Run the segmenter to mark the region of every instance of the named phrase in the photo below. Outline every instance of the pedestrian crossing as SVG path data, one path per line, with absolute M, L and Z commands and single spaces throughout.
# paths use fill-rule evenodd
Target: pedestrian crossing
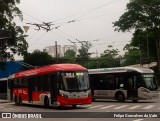
M 150 105 L 144 108 L 142 109 L 149 109 L 153 107 L 154 107 L 154 105 Z
M 127 109 L 135 109 L 141 107 L 143 105 L 138 105 L 134 106 Z
M 153 109 L 160 110 L 160 106 L 158 107 L 155 105 L 142 105 L 144 104 L 140 105 L 129 105 L 121 104 L 123 105 L 118 105 L 114 104 L 116 105 L 89 105 L 81 106 L 79 107 L 84 107 L 88 109 L 96 109 L 103 110 L 108 109 L 117 110 L 126 109 L 130 110 L 141 109 L 146 110 Z
M 117 105 L 108 105 L 110 106 L 105 106 L 101 108 L 98 109 L 105 109 L 110 108 L 115 106 Z
M 157 104 L 153 105 L 155 104 L 147 104 L 149 105 L 145 104 L 146 105 L 142 104 L 133 105 L 131 104 L 124 104 L 126 103 L 120 104 L 106 104 L 102 103 L 102 104 L 93 103 L 89 105 L 78 105 L 77 108 L 78 109 L 90 111 L 94 110 L 97 111 L 122 111 L 120 110 L 126 111 L 143 110 L 147 111 L 148 110 L 153 109 L 157 111 L 160 111 L 160 105 L 157 106 Z M 7 105 L 0 105 L 0 112 L 14 112 L 19 111 L 17 112 L 22 111 L 22 112 L 27 111 L 44 111 L 46 110 L 46 111 L 49 109 L 43 109 L 45 108 L 41 107 L 36 108 L 38 107 L 26 106 L 16 106 L 12 104 L 13 105 L 9 105 L 9 104 Z M 53 109 L 50 109 L 50 111 L 54 111 L 54 107 Z
M 121 105 L 123 106 L 119 106 L 115 108 L 112 109 L 121 109 L 127 107 L 129 105 Z

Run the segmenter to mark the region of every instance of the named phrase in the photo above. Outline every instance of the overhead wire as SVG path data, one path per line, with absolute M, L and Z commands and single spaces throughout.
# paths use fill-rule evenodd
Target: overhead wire
M 55 22 L 66 19 L 72 17 L 73 17 L 76 16 L 74 17 L 79 16 L 76 18 L 71 20 L 77 20 L 75 19 L 81 18 L 81 17 L 91 13 L 92 12 L 96 10 L 106 6 L 112 3 L 114 0 L 110 0 L 112 1 L 106 3 L 94 8 L 87 10 L 84 11 L 70 16 L 66 17 L 53 21 L 54 22 Z M 115 1 L 116 1 L 117 0 L 115 0 Z M 82 14 L 82 15 L 81 16 L 81 14 Z
M 106 3 L 102 5 L 92 9 L 84 11 L 83 13 L 82 11 L 80 15 L 73 15 L 75 16 L 79 16 L 75 19 L 71 19 L 71 20 L 66 22 L 58 23 L 55 24 L 58 25 L 57 24 L 60 26 L 57 26 L 57 28 L 56 27 L 52 29 L 55 29 L 68 36 L 77 41 L 77 40 L 80 41 L 78 39 L 74 37 L 69 34 L 68 34 L 65 32 L 59 29 L 59 28 L 60 27 L 66 24 L 78 21 L 78 18 L 80 22 L 82 20 L 90 19 L 95 18 L 100 16 L 98 16 L 90 18 L 79 19 L 80 18 L 87 15 L 88 14 L 98 9 L 110 4 L 114 1 L 113 0 L 111 1 Z M 54 22 L 55 22 L 68 18 L 72 16 L 70 16 L 68 17 L 53 21 Z M 39 21 L 44 22 L 40 20 L 28 14 L 28 16 L 29 16 Z M 35 40 L 36 41 L 44 36 L 44 33 L 41 37 Z M 24 13 L 27 15 L 27 13 L 23 12 Z M 32 45 L 34 43 L 33 41 Z

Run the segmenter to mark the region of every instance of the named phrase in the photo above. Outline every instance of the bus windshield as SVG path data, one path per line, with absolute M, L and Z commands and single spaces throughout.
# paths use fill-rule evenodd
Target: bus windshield
M 86 72 L 65 72 L 61 73 L 63 79 L 64 87 L 66 91 L 85 91 L 89 89 L 89 82 L 88 73 Z
M 145 86 L 145 87 L 151 91 L 156 91 L 158 88 L 156 81 L 156 80 L 153 74 L 144 74 L 142 75 Z

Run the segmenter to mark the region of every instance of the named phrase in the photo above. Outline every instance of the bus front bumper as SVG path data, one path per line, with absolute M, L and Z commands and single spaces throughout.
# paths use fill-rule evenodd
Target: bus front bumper
M 77 98 L 68 98 L 60 96 L 57 97 L 58 100 L 57 100 L 60 106 L 71 105 L 80 105 L 87 104 L 91 104 L 92 99 L 91 99 L 90 95 L 89 97 Z
M 138 97 L 142 98 L 140 99 L 147 99 L 145 100 L 152 99 L 158 99 L 159 97 L 159 93 L 155 93 L 151 92 L 150 93 L 144 92 L 140 94 L 142 95 Z

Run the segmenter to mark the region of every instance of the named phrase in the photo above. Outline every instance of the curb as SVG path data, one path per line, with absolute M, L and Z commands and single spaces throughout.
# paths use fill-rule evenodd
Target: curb
M 8 103 L 12 101 L 4 100 L 0 99 L 0 104 L 3 103 Z

